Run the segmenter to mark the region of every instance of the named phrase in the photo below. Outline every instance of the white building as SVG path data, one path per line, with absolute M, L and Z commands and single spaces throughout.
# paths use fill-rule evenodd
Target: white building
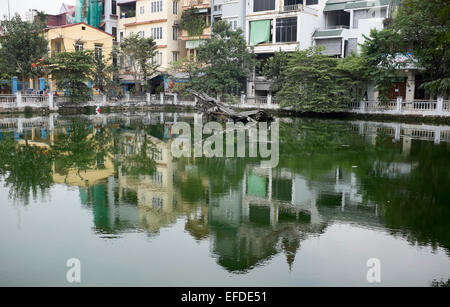
M 383 22 L 389 15 L 389 0 L 372 0 L 368 1 L 354 0 L 328 0 L 323 10 L 324 20 L 322 27 L 315 32 L 313 36 L 315 45 L 325 47 L 324 53 L 331 56 L 344 57 L 353 53 L 360 53 L 360 44 L 364 43 L 364 36 L 369 36 L 371 29 L 375 29 L 380 30 L 384 28 Z
M 263 62 L 277 51 L 293 52 L 298 49 L 307 49 L 313 45 L 313 36 L 315 32 L 323 23 L 323 16 L 322 12 L 325 5 L 326 0 L 251 0 L 247 2 L 246 11 L 245 37 L 249 47 L 253 47 L 259 61 Z M 254 76 L 248 81 L 247 94 L 250 96 L 264 96 L 268 93 L 270 84 L 262 77 L 258 76 L 259 72 L 257 70 Z

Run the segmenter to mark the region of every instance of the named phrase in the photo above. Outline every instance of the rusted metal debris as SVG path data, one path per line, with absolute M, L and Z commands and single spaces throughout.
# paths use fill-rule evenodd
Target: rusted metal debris
M 234 110 L 228 105 L 223 104 L 216 99 L 210 96 L 205 93 L 198 93 L 191 90 L 190 93 L 195 96 L 198 100 L 196 106 L 196 108 L 203 112 L 203 114 L 216 118 L 225 117 L 223 118 L 228 118 L 236 122 L 242 121 L 243 122 L 262 122 L 274 120 L 266 111 L 262 110 L 255 110 L 240 112 Z

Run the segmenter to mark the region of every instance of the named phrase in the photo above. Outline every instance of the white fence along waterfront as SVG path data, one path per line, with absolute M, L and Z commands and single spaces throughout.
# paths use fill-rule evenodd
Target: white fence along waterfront
M 68 105 L 87 106 L 136 107 L 171 105 L 178 106 L 188 106 L 192 107 L 196 105 L 198 99 L 193 96 L 181 96 L 177 94 L 148 94 L 137 96 L 131 96 L 127 93 L 124 97 L 108 100 L 106 96 L 94 96 L 89 102 L 83 103 L 72 103 L 69 97 L 53 96 L 52 92 L 48 96 L 34 95 L 24 95 L 18 93 L 15 95 L 0 95 L 0 109 L 23 108 L 27 107 L 36 108 L 48 108 L 56 111 L 59 107 Z M 403 101 L 401 97 L 396 100 L 385 103 L 378 101 L 369 101 L 351 102 L 348 106 L 348 112 L 360 114 L 377 114 L 400 115 L 433 116 L 441 116 L 446 117 L 450 116 L 450 100 L 444 100 L 441 96 L 436 100 L 425 100 Z M 266 109 L 281 109 L 279 100 L 271 95 L 265 96 L 251 96 L 241 95 L 239 102 L 239 98 L 233 98 L 234 102 L 228 101 L 223 102 L 236 107 L 244 109 L 253 109 L 257 108 Z M 281 108 L 285 110 L 289 110 L 292 108 Z

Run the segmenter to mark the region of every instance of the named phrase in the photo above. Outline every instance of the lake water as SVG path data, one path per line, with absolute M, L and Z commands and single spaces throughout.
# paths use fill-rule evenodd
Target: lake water
M 154 286 L 431 286 L 435 282 L 446 282 L 450 277 L 450 127 L 412 124 L 294 118 L 280 118 L 280 161 L 275 169 L 262 168 L 257 158 L 173 158 L 170 147 L 176 136 L 171 131 L 174 121 L 194 122 L 195 114 L 151 113 L 147 114 L 98 115 L 77 117 L 0 118 L 0 286 L 142 285 Z M 81 264 L 81 284 L 67 283 L 67 259 L 78 258 Z M 381 283 L 367 283 L 368 259 L 379 259 Z

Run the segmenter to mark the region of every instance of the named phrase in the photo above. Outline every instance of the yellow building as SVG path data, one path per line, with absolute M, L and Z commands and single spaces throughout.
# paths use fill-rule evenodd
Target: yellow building
M 195 11 L 199 18 L 203 18 L 205 21 L 205 27 L 201 36 L 193 36 L 189 35 L 188 31 L 182 29 L 180 39 L 184 41 L 187 55 L 195 57 L 197 54 L 197 48 L 202 44 L 211 37 L 211 0 L 180 0 L 182 4 L 182 10 L 184 11 L 195 7 Z
M 118 41 L 122 42 L 125 38 L 135 34 L 139 34 L 143 37 L 153 37 L 157 45 L 157 54 L 153 60 L 156 63 L 160 65 L 158 71 L 163 75 L 167 73 L 172 62 L 176 61 L 185 54 L 184 43 L 179 38 L 180 33 L 179 22 L 182 13 L 181 9 L 180 0 L 137 0 L 118 3 L 118 13 L 119 17 L 118 24 Z M 132 84 L 134 79 L 130 73 L 124 66 L 120 76 L 124 84 Z M 162 83 L 161 77 L 158 85 Z
M 45 29 L 45 37 L 48 42 L 48 47 L 49 57 L 61 52 L 71 52 L 83 50 L 91 50 L 96 52 L 96 54 L 101 54 L 104 58 L 108 59 L 113 48 L 114 36 L 96 28 L 84 23 L 79 23 L 53 27 Z M 51 80 L 51 77 L 46 77 L 46 86 L 51 91 L 57 91 L 61 94 L 64 94 L 64 89 L 57 89 L 55 80 Z M 30 87 L 39 92 L 39 83 L 38 79 L 30 81 Z M 94 88 L 94 95 L 99 92 Z

